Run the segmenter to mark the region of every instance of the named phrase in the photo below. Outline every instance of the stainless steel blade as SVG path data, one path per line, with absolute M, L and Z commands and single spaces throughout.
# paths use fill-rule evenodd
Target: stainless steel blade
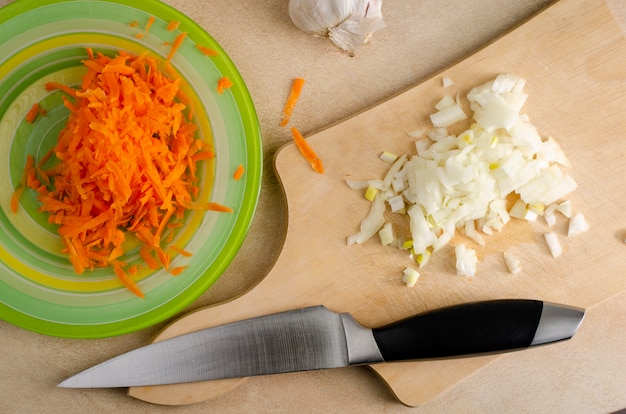
M 317 306 L 245 320 L 184 335 L 155 343 L 119 356 L 80 373 L 62 382 L 59 387 L 84 388 L 119 387 L 167 384 L 310 370 L 343 367 L 354 363 L 383 361 L 370 329 L 361 328 L 349 315 L 334 313 L 322 306 Z M 349 356 L 346 329 L 350 332 L 351 351 Z

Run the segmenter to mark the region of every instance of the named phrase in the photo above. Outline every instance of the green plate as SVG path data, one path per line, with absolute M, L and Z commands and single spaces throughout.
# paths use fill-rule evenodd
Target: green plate
M 247 234 L 259 197 L 262 166 L 262 147 L 257 117 L 249 92 L 235 66 L 215 40 L 193 21 L 173 8 L 156 1 L 77 1 L 19 0 L 0 9 L 0 173 L 0 318 L 25 329 L 56 336 L 80 338 L 104 337 L 127 333 L 158 323 L 182 310 L 215 282 L 234 258 Z M 35 193 L 29 190 L 22 195 L 19 213 L 13 214 L 10 208 L 10 198 L 21 177 L 27 154 L 38 158 L 54 145 L 68 115 L 59 92 L 47 92 L 43 85 L 50 80 L 77 86 L 85 72 L 81 60 L 87 58 L 87 48 L 107 54 L 114 54 L 121 50 L 136 54 L 144 52 L 165 59 L 175 37 L 184 31 L 187 35 L 171 62 L 189 88 L 185 92 L 192 101 L 199 138 L 214 144 L 216 158 L 202 166 L 200 199 L 213 201 L 233 208 L 233 213 L 202 212 L 190 214 L 173 242 L 194 254 L 190 257 L 172 256 L 172 266 L 189 266 L 181 275 L 174 277 L 164 270 L 140 272 L 136 279 L 146 298 L 139 299 L 122 286 L 110 268 L 97 269 L 77 275 L 63 252 L 61 241 L 43 213 L 39 212 Z M 35 101 L 48 111 L 46 116 L 39 116 L 32 125 L 23 120 Z M 221 95 L 216 92 L 217 82 L 224 75 L 235 84 Z M 131 263 L 141 261 L 136 248 L 128 252 L 124 259 Z M 195 45 L 205 46 L 218 52 L 218 56 L 206 57 Z M 233 180 L 233 172 L 240 163 L 245 167 L 242 180 Z M 174 31 L 166 30 L 170 20 L 181 23 Z M 156 20 L 146 34 L 144 29 L 151 16 Z

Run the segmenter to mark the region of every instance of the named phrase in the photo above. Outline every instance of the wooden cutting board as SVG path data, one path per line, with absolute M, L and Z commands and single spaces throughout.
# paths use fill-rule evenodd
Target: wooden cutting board
M 327 172 L 322 175 L 313 172 L 292 144 L 284 146 L 275 157 L 275 168 L 284 187 L 288 208 L 288 229 L 282 253 L 270 273 L 253 289 L 234 300 L 192 312 L 168 326 L 155 341 L 232 321 L 321 303 L 338 312 L 350 312 L 363 326 L 376 327 L 430 309 L 470 301 L 499 298 L 535 298 L 589 308 L 625 289 L 624 256 L 626 189 L 624 185 L 626 145 L 626 40 L 603 0 L 562 0 L 495 42 L 438 75 L 351 118 L 306 138 L 323 161 Z M 406 132 L 431 127 L 428 118 L 436 102 L 446 94 L 463 93 L 505 71 L 526 78 L 529 98 L 524 109 L 543 137 L 555 136 L 573 164 L 570 172 L 580 186 L 571 198 L 575 211 L 583 212 L 592 227 L 587 233 L 568 239 L 566 233 L 567 222 L 562 216 L 553 230 L 559 234 L 565 253 L 553 260 L 542 237 L 548 229 L 541 221 L 531 224 L 519 221 L 509 222 L 502 233 L 487 237 L 487 248 L 477 248 L 480 261 L 477 275 L 472 281 L 456 275 L 452 245 L 462 241 L 461 235 L 432 258 L 415 287 L 409 289 L 401 280 L 403 269 L 412 263 L 405 252 L 383 246 L 375 238 L 362 245 L 347 246 L 346 237 L 358 230 L 360 220 L 366 215 L 369 205 L 360 192 L 349 189 L 345 178 L 366 179 L 382 177 L 388 165 L 377 159 L 380 152 L 413 153 L 413 141 Z M 413 407 L 424 403 L 447 389 L 501 355 L 438 361 L 380 364 L 372 367 L 402 403 Z M 155 387 L 133 387 L 129 391 L 130 396 L 158 404 L 188 404 L 218 396 L 244 383 L 245 378 Z M 523 271 L 515 276 L 506 271 L 502 256 L 504 250 L 513 253 L 521 260 Z M 446 76 L 456 83 L 444 90 L 441 79 Z

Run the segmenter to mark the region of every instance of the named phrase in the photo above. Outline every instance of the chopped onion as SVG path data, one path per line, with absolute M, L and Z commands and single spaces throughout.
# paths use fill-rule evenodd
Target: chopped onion
M 453 85 L 454 83 L 455 82 L 451 79 L 446 77 L 443 77 L 442 80 L 442 85 L 445 89 L 446 88 Z
M 586 232 L 590 227 L 583 214 L 582 213 L 578 213 L 570 219 L 568 231 L 568 237 L 569 237 Z
M 433 114 L 431 114 L 430 118 L 433 126 L 438 127 L 446 127 L 455 123 L 459 121 L 467 119 L 467 116 L 461 107 L 461 106 L 455 103 L 454 105 L 446 107 Z
M 478 262 L 475 250 L 468 248 L 462 243 L 455 248 L 456 264 L 457 275 L 472 277 L 475 275 L 477 262 Z
M 389 163 L 393 163 L 398 157 L 397 155 L 387 151 L 385 151 L 380 155 L 380 159 L 384 161 Z
M 413 287 L 417 281 L 420 276 L 420 273 L 416 270 L 408 267 L 404 269 L 402 281 L 409 287 Z
M 390 245 L 394 240 L 392 225 L 391 223 L 385 223 L 381 229 L 378 232 L 381 242 L 382 245 Z
M 571 165 L 556 140 L 550 137 L 543 139 L 527 115 L 520 112 L 527 98 L 524 92 L 525 80 L 512 74 L 503 74 L 488 82 L 473 89 L 466 95 L 473 113 L 471 126 L 457 135 L 450 134 L 447 127 L 468 117 L 462 107 L 460 98 L 444 97 L 436 106 L 437 112 L 431 114 L 433 129 L 415 135 L 415 154 L 396 157 L 384 155 L 383 160 L 392 163 L 382 180 L 367 180 L 367 188 L 377 189 L 369 198 L 373 204 L 368 215 L 361 224 L 361 231 L 347 240 L 349 244 L 360 243 L 375 234 L 385 223 L 383 216 L 387 205 L 392 213 L 407 214 L 410 239 L 388 243 L 408 251 L 422 268 L 432 254 L 448 244 L 458 230 L 483 247 L 486 243 L 483 236 L 502 230 L 512 217 L 534 222 L 541 215 L 551 227 L 556 223 L 555 212 L 571 217 L 571 203 L 562 199 L 577 188 L 575 180 L 561 169 Z M 457 273 L 473 276 L 476 270 L 476 252 L 461 245 L 457 247 Z M 554 257 L 562 253 L 558 238 L 553 232 L 546 234 L 546 240 Z M 582 218 L 572 219 L 572 235 L 588 227 Z M 518 273 L 519 263 L 509 257 L 509 271 Z M 363 189 L 364 184 L 360 181 L 348 183 L 352 187 Z M 518 199 L 510 209 L 506 207 L 511 195 Z
M 515 257 L 511 254 L 505 251 L 503 255 L 505 263 L 508 270 L 511 274 L 516 274 L 520 272 L 521 270 L 520 261 Z
M 553 257 L 555 258 L 559 257 L 562 253 L 562 248 L 559 241 L 558 236 L 555 232 L 549 232 L 544 235 L 545 239 L 549 249 Z

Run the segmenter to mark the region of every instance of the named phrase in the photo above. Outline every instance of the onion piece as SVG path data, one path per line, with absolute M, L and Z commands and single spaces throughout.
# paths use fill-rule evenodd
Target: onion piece
M 461 244 L 455 247 L 456 265 L 457 275 L 472 277 L 475 275 L 477 262 L 478 262 L 475 250 L 468 248 L 463 244 Z
M 578 213 L 570 219 L 568 231 L 568 237 L 583 233 L 589 230 L 590 226 L 582 213 Z
M 360 244 L 366 241 L 376 234 L 385 223 L 384 215 L 385 205 L 383 198 L 378 194 L 371 203 L 369 212 L 365 219 L 362 220 L 359 232 L 348 237 L 347 241 L 348 245 L 356 244 Z
M 555 258 L 559 257 L 562 253 L 562 248 L 559 241 L 558 236 L 555 232 L 549 232 L 544 234 L 544 237 L 549 249 L 551 254 Z
M 378 232 L 381 242 L 382 245 L 389 245 L 394 241 L 394 237 L 393 233 L 392 224 L 388 222 L 383 225 L 383 226 Z
M 402 281 L 409 287 L 413 287 L 416 283 L 420 276 L 420 273 L 416 270 L 408 267 L 404 269 Z
M 520 272 L 522 270 L 520 265 L 520 261 L 510 253 L 504 251 L 503 255 L 506 266 L 508 270 L 511 274 L 516 274 Z

